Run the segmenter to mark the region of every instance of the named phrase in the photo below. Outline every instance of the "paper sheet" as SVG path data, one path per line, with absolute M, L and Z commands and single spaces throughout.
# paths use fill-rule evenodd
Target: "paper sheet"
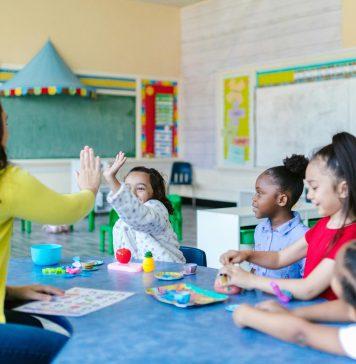
M 51 301 L 47 302 L 43 301 L 34 301 L 18 307 L 14 310 L 24 312 L 50 315 L 71 316 L 82 316 L 119 302 L 133 295 L 135 293 L 129 292 L 102 290 L 77 287 L 73 287 L 65 292 L 65 296 L 54 296 Z

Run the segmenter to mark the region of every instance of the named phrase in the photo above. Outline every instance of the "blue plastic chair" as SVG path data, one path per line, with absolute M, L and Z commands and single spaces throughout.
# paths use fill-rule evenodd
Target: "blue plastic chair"
M 193 183 L 193 175 L 192 166 L 190 163 L 186 162 L 173 162 L 172 167 L 169 186 L 170 185 L 190 185 L 192 189 L 192 203 L 195 208 L 194 186 Z
M 192 247 L 184 246 L 180 246 L 180 250 L 183 254 L 186 260 L 186 263 L 196 263 L 197 265 L 206 267 L 207 265 L 206 255 L 204 251 L 200 249 Z

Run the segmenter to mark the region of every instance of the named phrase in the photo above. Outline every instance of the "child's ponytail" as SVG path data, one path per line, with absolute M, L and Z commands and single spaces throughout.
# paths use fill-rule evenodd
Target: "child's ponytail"
M 304 155 L 296 155 L 294 154 L 290 157 L 288 157 L 283 160 L 283 166 L 278 166 L 267 169 L 264 173 L 271 176 L 282 192 L 289 192 L 290 194 L 289 208 L 292 208 L 299 199 L 303 191 L 304 185 L 305 172 L 309 161 Z
M 327 166 L 332 172 L 334 174 L 338 181 L 345 180 L 348 188 L 348 196 L 345 200 L 343 207 L 343 211 L 346 217 L 351 214 L 354 219 L 356 215 L 356 137 L 353 135 L 346 132 L 340 132 L 342 133 L 335 134 L 332 139 L 332 143 L 322 148 L 313 155 L 312 159 L 322 158 L 326 162 Z

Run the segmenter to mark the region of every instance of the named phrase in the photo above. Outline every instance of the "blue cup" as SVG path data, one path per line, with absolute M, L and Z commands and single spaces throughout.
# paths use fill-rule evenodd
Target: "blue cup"
M 35 245 L 31 246 L 31 255 L 33 263 L 43 266 L 46 265 L 52 265 L 57 264 L 60 262 L 61 258 L 61 254 L 62 246 L 58 244 L 37 244 L 39 245 Z

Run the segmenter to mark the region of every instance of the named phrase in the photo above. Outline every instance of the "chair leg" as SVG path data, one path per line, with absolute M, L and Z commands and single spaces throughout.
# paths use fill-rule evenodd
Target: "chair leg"
M 105 250 L 105 230 L 100 230 L 100 235 L 99 250 L 102 252 L 106 251 Z
M 32 225 L 31 221 L 27 221 L 25 222 L 26 226 L 26 231 L 27 233 L 31 233 L 32 229 Z
M 93 209 L 89 214 L 88 217 L 88 230 L 89 232 L 93 232 L 95 229 L 95 213 Z
M 113 234 L 111 230 L 108 234 L 108 252 L 110 255 L 114 255 L 113 240 Z
M 21 219 L 21 232 L 24 232 L 25 230 L 25 220 Z

